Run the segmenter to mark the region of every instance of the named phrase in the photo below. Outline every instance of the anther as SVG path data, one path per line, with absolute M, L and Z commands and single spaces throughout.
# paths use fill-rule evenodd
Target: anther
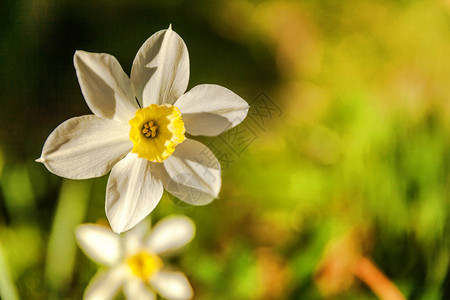
M 150 121 L 146 123 L 145 123 L 142 128 L 142 133 L 145 137 L 150 138 L 150 137 L 152 138 L 156 137 L 157 133 L 158 126 L 154 121 Z

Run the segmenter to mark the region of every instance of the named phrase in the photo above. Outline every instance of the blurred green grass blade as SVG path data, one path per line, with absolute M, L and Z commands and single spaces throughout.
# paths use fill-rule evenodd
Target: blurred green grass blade
M 33 190 L 32 191 L 31 181 L 28 170 L 25 164 L 11 166 L 3 169 L 2 179 L 0 183 L 5 197 L 5 204 L 9 213 L 16 219 L 22 218 L 23 211 L 34 210 L 36 207 Z
M 75 226 L 83 222 L 90 193 L 92 181 L 80 181 L 64 180 L 62 186 L 57 209 L 55 215 L 51 233 L 49 241 L 46 262 L 45 278 L 53 292 L 62 291 L 70 282 L 74 265 L 76 250 L 76 246 L 74 234 L 74 230 Z
M 6 300 L 15 300 L 19 299 L 18 293 L 13 281 L 9 272 L 9 267 L 7 264 L 5 257 L 5 253 L 3 247 L 3 246 L 0 242 L 0 293 L 1 299 Z

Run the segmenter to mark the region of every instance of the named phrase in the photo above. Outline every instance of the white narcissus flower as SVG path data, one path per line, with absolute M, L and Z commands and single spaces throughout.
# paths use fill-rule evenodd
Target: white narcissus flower
M 130 79 L 125 73 L 116 59 L 108 54 L 77 51 L 74 56 L 74 63 L 79 83 L 86 102 L 94 114 L 69 119 L 57 127 L 46 140 L 41 156 L 37 161 L 43 163 L 53 174 L 72 179 L 84 179 L 102 176 L 111 171 L 107 186 L 106 201 L 106 214 L 113 230 L 119 233 L 131 228 L 144 218 L 156 207 L 163 193 L 163 187 L 171 194 L 190 204 L 205 205 L 217 198 L 221 187 L 220 164 L 211 151 L 202 143 L 185 137 L 185 131 L 193 136 L 216 136 L 240 123 L 246 116 L 249 108 L 246 102 L 232 91 L 218 85 L 206 84 L 196 86 L 186 93 L 189 76 L 189 60 L 187 48 L 180 36 L 169 28 L 153 34 L 140 48 L 133 62 Z
M 155 226 L 149 235 L 148 223 L 144 221 L 122 236 L 115 233 L 105 226 L 93 224 L 84 224 L 77 227 L 76 236 L 79 246 L 88 257 L 97 263 L 106 266 L 106 270 L 100 270 L 91 280 L 84 293 L 84 300 L 103 300 L 112 299 L 121 286 L 127 299 L 137 300 L 142 299 L 156 300 L 156 293 L 169 300 L 177 300 L 192 299 L 193 291 L 186 276 L 181 271 L 174 271 L 165 267 L 161 257 L 179 249 L 191 241 L 195 234 L 195 226 L 190 218 L 179 216 L 171 216 L 165 218 L 155 225 Z

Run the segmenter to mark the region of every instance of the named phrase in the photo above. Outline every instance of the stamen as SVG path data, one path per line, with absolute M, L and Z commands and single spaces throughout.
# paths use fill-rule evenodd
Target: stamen
M 144 124 L 141 131 L 143 135 L 147 138 L 155 138 L 157 134 L 158 125 L 152 120 Z

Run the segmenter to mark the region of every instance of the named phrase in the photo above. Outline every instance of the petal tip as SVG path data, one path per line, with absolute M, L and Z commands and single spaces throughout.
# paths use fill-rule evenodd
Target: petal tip
M 119 220 L 113 220 L 107 215 L 111 229 L 114 233 L 120 234 L 124 233 L 129 230 L 133 228 L 136 224 L 130 224 L 130 222 L 123 222 L 121 223 L 117 221 Z
M 80 50 L 76 50 L 73 56 L 73 59 L 74 63 L 77 61 L 84 51 Z
M 75 66 L 76 66 L 82 61 L 88 59 L 90 54 L 92 54 L 92 53 L 82 50 L 76 50 L 73 57 L 73 61 Z
M 35 160 L 35 162 L 41 163 L 45 163 L 46 159 L 45 161 L 45 158 L 41 157 Z
M 110 223 L 112 231 L 118 234 L 120 234 L 126 231 L 126 229 L 122 227 L 121 229 L 120 227 L 118 228 Z
M 85 224 L 80 224 L 82 225 L 78 225 L 74 230 L 74 234 L 76 238 L 77 243 L 80 243 L 78 242 L 82 241 L 82 236 L 86 228 Z

